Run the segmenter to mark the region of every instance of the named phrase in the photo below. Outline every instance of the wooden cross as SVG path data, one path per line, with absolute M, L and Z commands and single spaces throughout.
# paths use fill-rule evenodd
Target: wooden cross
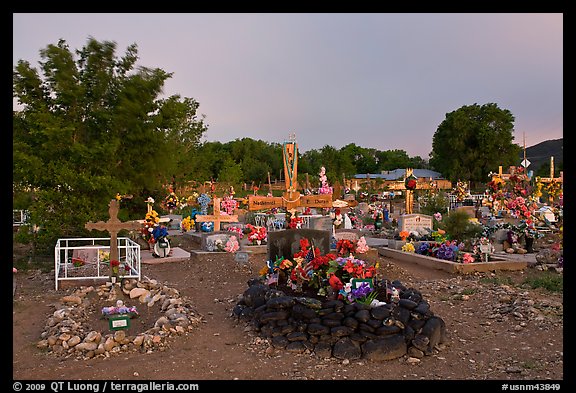
M 405 185 L 404 185 L 406 197 L 405 202 L 405 214 L 412 214 L 413 212 L 413 199 L 414 201 L 413 191 L 405 188 Z M 413 174 L 413 169 L 411 168 L 407 168 L 405 174 L 405 178 L 411 177 Z
M 104 230 L 109 232 L 110 236 L 110 260 L 119 260 L 119 256 L 117 240 L 117 235 L 119 231 L 124 229 L 129 230 L 141 228 L 141 224 L 137 221 L 121 222 L 117 216 L 119 209 L 119 201 L 116 199 L 112 199 L 109 204 L 109 211 L 110 219 L 105 222 L 101 221 L 95 222 L 89 222 L 85 224 L 85 228 L 89 230 Z
M 278 207 L 283 207 L 288 210 L 300 207 L 315 207 L 328 208 L 332 207 L 332 195 L 328 194 L 320 195 L 302 195 L 296 190 L 297 180 L 297 166 L 298 158 L 297 145 L 294 134 L 291 134 L 289 142 L 285 142 L 283 148 L 283 155 L 285 179 L 286 190 L 281 197 L 248 196 L 248 210 L 263 210 Z
M 222 215 L 220 211 L 220 204 L 221 198 L 216 198 L 216 196 L 213 200 L 213 215 L 197 215 L 195 221 L 198 222 L 214 222 L 214 232 L 220 231 L 220 222 L 238 222 L 238 215 Z

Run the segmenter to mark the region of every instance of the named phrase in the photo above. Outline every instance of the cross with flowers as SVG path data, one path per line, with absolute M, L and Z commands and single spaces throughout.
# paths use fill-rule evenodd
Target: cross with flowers
M 101 221 L 95 222 L 89 222 L 85 224 L 85 228 L 89 230 L 106 230 L 110 235 L 110 260 L 119 260 L 119 256 L 117 240 L 117 235 L 119 231 L 124 229 L 129 230 L 135 230 L 141 228 L 141 223 L 137 221 L 121 222 L 117 216 L 119 209 L 119 199 L 112 199 L 109 204 L 109 211 L 110 219 L 105 222 Z
M 220 207 L 221 198 L 214 197 L 213 202 L 213 215 L 197 215 L 195 222 L 214 222 L 214 231 L 220 231 L 220 226 L 221 222 L 238 222 L 238 216 L 236 215 L 221 214 Z

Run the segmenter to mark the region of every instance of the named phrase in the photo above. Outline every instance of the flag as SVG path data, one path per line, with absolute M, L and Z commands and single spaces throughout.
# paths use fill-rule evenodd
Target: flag
M 268 276 L 266 283 L 267 285 L 271 285 L 275 283 L 278 283 L 278 273 L 273 273 Z
M 304 269 L 306 275 L 311 276 L 313 273 L 313 265 L 311 262 L 315 257 L 313 244 L 312 244 L 310 249 L 307 253 L 304 258 L 307 263 L 305 264 Z

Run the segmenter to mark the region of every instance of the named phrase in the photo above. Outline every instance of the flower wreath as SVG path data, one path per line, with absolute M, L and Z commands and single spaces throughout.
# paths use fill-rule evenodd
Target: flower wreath
M 411 176 L 406 177 L 405 182 L 405 188 L 408 190 L 415 190 L 417 186 L 417 177 L 413 175 L 409 175 Z

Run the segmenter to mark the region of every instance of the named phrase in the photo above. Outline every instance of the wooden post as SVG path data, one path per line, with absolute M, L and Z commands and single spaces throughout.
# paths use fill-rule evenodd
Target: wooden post
M 128 230 L 135 229 L 140 229 L 142 224 L 140 222 L 136 221 L 121 222 L 117 216 L 119 209 L 119 201 L 116 199 L 112 199 L 109 204 L 109 211 L 110 219 L 105 222 L 101 221 L 95 222 L 89 222 L 85 224 L 85 228 L 89 230 L 106 230 L 110 235 L 110 260 L 119 260 L 119 256 L 117 240 L 117 235 L 120 230 L 124 229 Z

